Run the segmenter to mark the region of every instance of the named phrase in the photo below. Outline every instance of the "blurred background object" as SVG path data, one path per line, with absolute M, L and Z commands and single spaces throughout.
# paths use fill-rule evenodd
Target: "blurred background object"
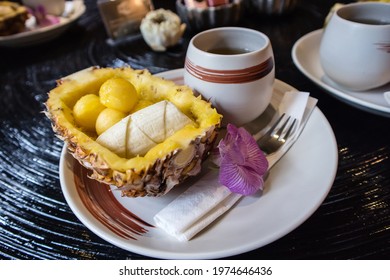
M 140 26 L 141 33 L 146 43 L 155 51 L 166 51 L 167 48 L 176 45 L 182 37 L 184 32 L 186 28 L 186 24 L 182 23 L 178 15 L 173 12 L 169 10 L 163 9 L 158 9 L 149 12 L 143 19 Z
M 26 7 L 22 6 L 17 3 L 15 3 L 8 1 L 0 1 L 0 36 L 5 36 L 10 35 L 21 32 L 25 29 L 25 23 L 28 18 L 28 12 Z
M 178 14 L 181 19 L 187 26 L 191 31 L 195 32 L 217 27 L 228 26 L 236 25 L 241 18 L 243 9 L 242 8 L 242 0 L 236 0 L 230 1 L 226 4 L 221 4 L 213 3 L 205 5 L 198 1 L 193 2 L 198 2 L 193 5 L 185 4 L 189 1 L 180 0 L 176 0 L 176 9 Z M 214 5 L 216 6 L 209 6 Z
M 147 13 L 153 9 L 152 1 L 148 0 L 98 0 L 98 4 L 99 10 L 101 16 L 107 32 L 110 38 L 115 39 L 121 38 L 134 33 L 139 32 L 140 25 L 143 18 Z
M 22 0 L 22 3 L 26 6 L 32 9 L 43 8 L 45 13 L 52 15 L 59 16 L 60 16 L 64 13 L 65 7 L 65 0 Z
M 301 0 L 244 0 L 245 8 L 246 9 L 254 13 L 264 14 L 271 15 L 280 15 L 288 13 L 294 10 L 299 2 Z

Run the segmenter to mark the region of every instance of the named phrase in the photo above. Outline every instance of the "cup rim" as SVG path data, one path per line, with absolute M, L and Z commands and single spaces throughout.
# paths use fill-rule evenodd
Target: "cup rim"
M 191 45 L 198 51 L 205 55 L 221 57 L 227 56 L 231 57 L 246 56 L 252 55 L 256 53 L 261 52 L 267 49 L 271 44 L 269 37 L 265 34 L 257 30 L 249 28 L 232 26 L 229 26 L 225 27 L 219 27 L 213 28 L 200 32 L 191 38 L 189 45 L 190 44 Z M 242 31 L 249 32 L 253 34 L 260 35 L 266 43 L 261 47 L 251 51 L 237 54 L 221 54 L 211 53 L 198 47 L 194 44 L 194 41 L 198 39 L 199 37 L 204 35 L 208 33 L 212 33 L 222 31 L 227 31 L 225 30 Z
M 346 18 L 341 14 L 346 12 L 344 11 L 346 10 L 355 9 L 360 7 L 369 6 L 373 7 L 377 6 L 389 8 L 390 4 L 389 3 L 379 2 L 357 2 L 355 3 L 350 3 L 343 6 L 336 10 L 335 14 L 342 20 L 346 22 L 353 23 L 353 24 L 365 26 L 375 28 L 382 27 L 386 27 L 390 26 L 390 22 L 383 24 L 372 24 L 361 22 L 354 21 Z

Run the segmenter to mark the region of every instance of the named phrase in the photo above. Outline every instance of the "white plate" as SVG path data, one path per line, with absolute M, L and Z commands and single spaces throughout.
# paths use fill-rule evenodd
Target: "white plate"
M 390 83 L 382 87 L 367 91 L 359 92 L 347 90 L 336 84 L 325 75 L 320 63 L 319 50 L 323 29 L 320 29 L 307 34 L 298 40 L 294 45 L 292 51 L 292 57 L 295 64 L 299 70 L 311 80 L 334 96 L 350 105 L 368 112 L 388 117 L 390 117 L 390 104 L 387 103 L 384 97 L 383 93 L 390 90 Z
M 71 1 L 67 1 L 65 11 L 63 16 L 59 17 L 60 21 L 59 23 L 48 26 L 27 31 L 11 35 L 5 36 L 0 36 L 0 46 L 13 47 L 20 47 L 36 45 L 53 39 L 57 37 L 67 30 L 71 24 L 75 21 L 85 12 L 86 8 L 82 0 L 75 0 Z M 68 11 L 71 12 L 68 14 L 64 14 Z
M 93 232 L 108 242 L 127 250 L 150 257 L 170 259 L 209 259 L 226 257 L 250 251 L 275 241 L 293 230 L 303 223 L 320 205 L 327 195 L 334 181 L 338 162 L 338 152 L 335 137 L 330 125 L 320 110 L 315 108 L 302 134 L 295 144 L 289 151 L 272 169 L 266 181 L 265 190 L 262 196 L 245 197 L 236 206 L 189 242 L 180 242 L 166 234 L 158 228 L 147 228 L 150 231 L 133 239 L 121 237 L 105 226 L 106 220 L 98 221 L 82 202 L 75 185 L 74 180 L 73 165 L 79 163 L 63 148 L 60 163 L 60 178 L 62 190 L 69 205 L 77 217 Z M 119 192 L 112 192 L 119 204 L 149 223 L 153 223 L 153 216 L 168 203 L 176 197 L 182 188 L 174 188 L 171 192 L 160 198 L 121 198 Z M 182 83 L 182 68 L 160 74 L 164 78 L 173 80 L 177 83 Z M 292 87 L 276 79 L 274 95 L 293 89 Z M 116 221 L 111 219 L 107 224 L 112 226 Z

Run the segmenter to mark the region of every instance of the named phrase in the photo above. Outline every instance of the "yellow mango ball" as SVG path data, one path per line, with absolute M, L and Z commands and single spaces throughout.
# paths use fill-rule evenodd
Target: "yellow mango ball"
M 87 130 L 91 131 L 95 129 L 95 125 L 97 118 L 101 111 L 102 111 L 106 108 L 102 103 L 101 105 L 100 99 L 97 95 L 93 94 L 87 94 L 79 99 L 76 103 L 73 109 L 73 113 L 76 121 L 78 125 Z
M 121 120 L 126 117 L 126 114 L 120 111 L 109 108 L 107 108 L 102 111 L 101 112 L 97 118 L 96 123 L 96 131 L 98 135 L 102 134 L 102 133 L 115 124 Z
M 136 89 L 132 83 L 127 80 L 123 78 L 115 77 L 108 80 L 104 82 L 100 88 L 99 93 L 101 103 L 107 107 L 113 109 L 126 113 L 131 111 L 132 109 L 138 101 L 138 94 Z

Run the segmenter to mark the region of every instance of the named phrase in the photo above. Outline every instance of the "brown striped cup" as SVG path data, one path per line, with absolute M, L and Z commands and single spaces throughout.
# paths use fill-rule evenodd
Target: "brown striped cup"
M 271 100 L 275 76 L 274 59 L 272 48 L 269 38 L 264 34 L 255 30 L 237 27 L 221 27 L 207 30 L 196 35 L 190 41 L 186 56 L 184 74 L 184 82 L 194 90 L 212 103 L 223 116 L 223 124 L 231 123 L 240 126 L 257 118 L 265 111 Z

